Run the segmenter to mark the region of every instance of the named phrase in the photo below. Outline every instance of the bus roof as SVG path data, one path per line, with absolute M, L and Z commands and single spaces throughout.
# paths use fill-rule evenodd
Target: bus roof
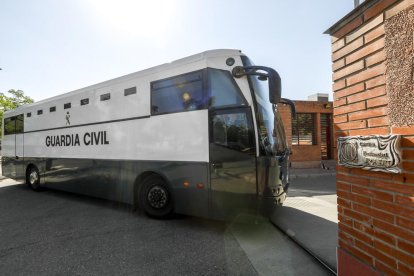
M 216 49 L 214 50 L 210 50 L 183 58 L 167 63 L 139 71 L 105 81 L 68 92 L 51 97 L 31 104 L 23 105 L 15 109 L 7 111 L 3 114 L 7 116 L 6 117 L 15 115 L 15 114 L 23 112 L 23 110 L 60 99 L 76 95 L 83 92 L 104 87 L 131 79 L 148 75 L 164 70 L 185 65 L 196 62 L 200 60 L 216 57 L 234 56 L 243 55 L 241 50 L 231 49 Z

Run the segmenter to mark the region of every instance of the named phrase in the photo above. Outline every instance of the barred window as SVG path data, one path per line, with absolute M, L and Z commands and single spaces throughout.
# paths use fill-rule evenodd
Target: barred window
M 137 91 L 136 87 L 132 87 L 130 88 L 124 89 L 124 96 L 128 96 L 134 94 L 138 93 L 137 92 Z
M 110 93 L 105 93 L 107 94 L 103 94 L 100 96 L 100 100 L 102 101 L 105 101 L 110 100 L 111 97 Z
M 315 113 L 296 113 L 296 117 L 292 117 L 292 145 L 316 145 Z
M 89 104 L 89 98 L 86 98 L 81 100 L 80 101 L 81 106 Z

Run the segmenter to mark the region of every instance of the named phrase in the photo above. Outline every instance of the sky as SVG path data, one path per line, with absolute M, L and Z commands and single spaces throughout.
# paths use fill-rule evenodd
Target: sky
M 0 92 L 4 93 L 11 89 L 20 89 L 37 101 L 64 93 L 211 49 L 241 49 L 257 65 L 269 66 L 277 70 L 282 78 L 282 96 L 295 100 L 306 100 L 309 95 L 317 93 L 329 93 L 332 101 L 331 47 L 329 35 L 322 33 L 353 9 L 354 0 L 298 0 L 294 1 L 270 0 L 255 1 L 249 0 L 149 0 L 145 1 L 135 0 L 1 0 L 0 5 L 0 69 Z

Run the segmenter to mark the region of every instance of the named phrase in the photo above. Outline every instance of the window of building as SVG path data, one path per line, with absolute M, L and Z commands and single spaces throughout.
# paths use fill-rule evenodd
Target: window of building
M 151 85 L 151 114 L 153 115 L 203 109 L 206 107 L 208 103 L 203 94 L 203 71 L 198 71 L 183 75 L 182 75 L 167 79 L 154 82 Z
M 101 101 L 105 101 L 110 99 L 111 97 L 110 93 L 108 93 L 101 95 L 100 98 Z
M 296 117 L 292 117 L 292 145 L 316 145 L 316 140 L 315 117 L 315 113 L 296 113 Z
M 54 106 L 52 107 L 50 107 L 49 111 L 51 112 L 55 112 L 56 111 L 56 107 Z
M 43 114 L 43 110 L 38 110 L 37 113 L 37 115 L 42 115 Z
M 127 96 L 132 95 L 137 93 L 137 91 L 136 87 L 132 87 L 130 88 L 124 89 L 124 96 Z
M 30 112 L 26 114 L 26 117 L 31 117 L 31 112 Z
M 84 98 L 86 99 L 82 99 L 80 102 L 81 106 L 89 104 L 89 98 Z
M 71 103 L 68 103 L 64 104 L 64 109 L 68 109 L 71 108 Z

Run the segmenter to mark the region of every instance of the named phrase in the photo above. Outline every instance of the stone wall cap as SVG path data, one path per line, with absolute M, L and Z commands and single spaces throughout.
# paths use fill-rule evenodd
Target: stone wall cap
M 382 0 L 365 0 L 364 2 L 359 5 L 341 19 L 328 29 L 323 33 L 326 34 L 332 35 L 346 25 L 359 16 L 368 9 Z

